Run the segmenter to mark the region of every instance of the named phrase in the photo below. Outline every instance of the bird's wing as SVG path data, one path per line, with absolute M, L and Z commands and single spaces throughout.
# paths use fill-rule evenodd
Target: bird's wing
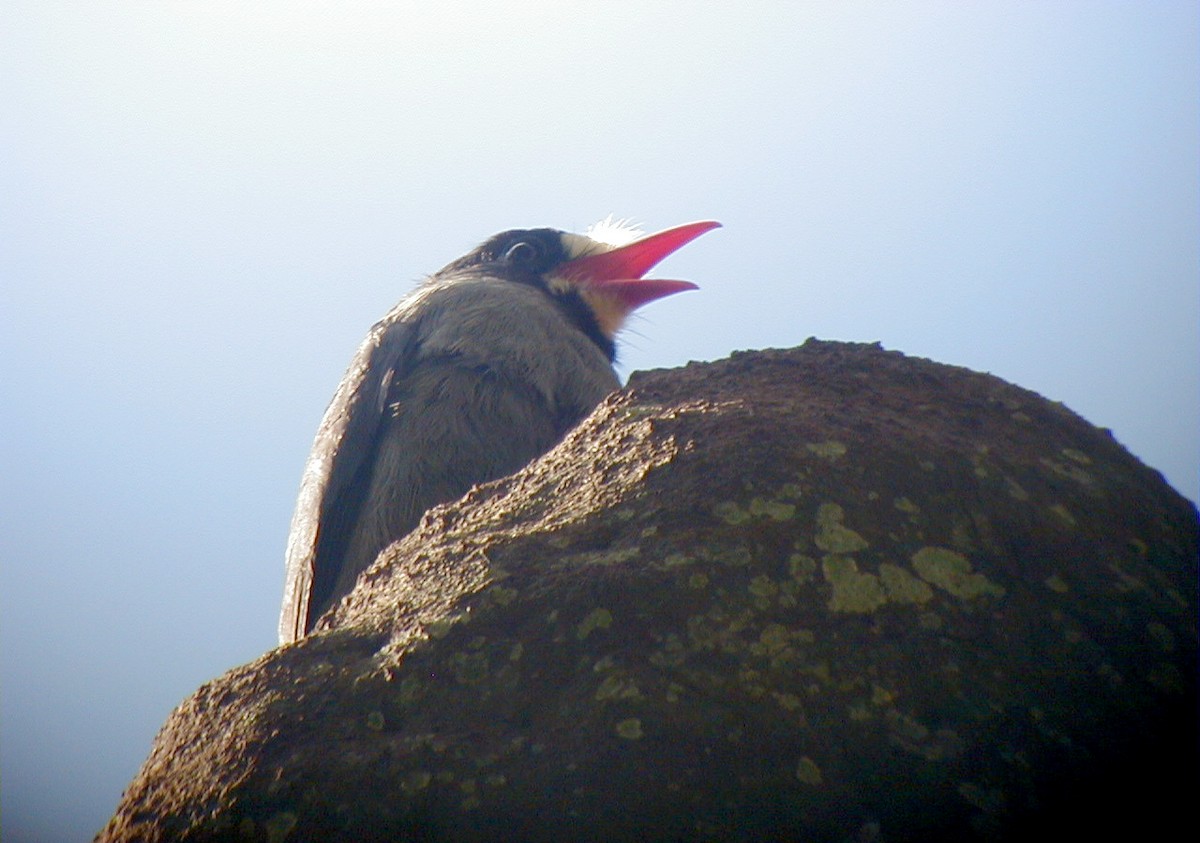
M 286 644 L 303 638 L 310 626 L 309 612 L 317 566 L 328 563 L 317 558 L 318 539 L 334 518 L 351 527 L 355 513 L 334 511 L 339 501 L 349 491 L 366 464 L 376 439 L 375 434 L 386 410 L 389 386 L 395 372 L 403 370 L 417 345 L 413 324 L 391 314 L 374 327 L 360 346 L 321 421 L 304 472 L 290 530 L 286 558 L 286 579 L 279 625 L 279 641 Z M 320 572 L 321 579 L 337 579 L 337 571 Z

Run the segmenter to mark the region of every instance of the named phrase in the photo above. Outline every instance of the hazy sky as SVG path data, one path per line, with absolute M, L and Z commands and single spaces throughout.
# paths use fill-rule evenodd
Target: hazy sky
M 302 465 L 321 414 L 360 337 L 417 280 L 501 229 L 543 225 L 578 230 L 613 212 L 655 229 L 706 217 L 726 224 L 669 259 L 660 274 L 697 281 L 703 289 L 649 305 L 624 339 L 621 372 L 723 357 L 735 349 L 796 346 L 809 336 L 866 342 L 995 374 L 1061 402 L 1105 428 L 1194 501 L 1200 493 L 1200 57 L 1196 2 L 890 2 L 594 3 L 214 2 L 8 0 L 0 5 L 0 690 L 0 814 L 5 842 L 85 840 L 105 822 L 171 708 L 202 683 L 272 648 L 283 581 L 283 546 Z

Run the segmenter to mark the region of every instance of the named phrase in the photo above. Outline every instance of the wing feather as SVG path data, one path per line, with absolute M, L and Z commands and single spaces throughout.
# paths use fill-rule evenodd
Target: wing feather
M 395 372 L 404 370 L 416 346 L 414 326 L 395 312 L 374 326 L 356 353 L 322 419 L 304 471 L 290 529 L 286 557 L 286 579 L 278 633 L 283 645 L 301 639 L 316 619 L 309 617 L 314 581 L 318 577 L 336 579 L 338 571 L 318 572 L 318 566 L 329 563 L 318 558 L 317 551 L 321 533 L 333 520 L 352 526 L 355 512 L 334 512 L 339 503 L 354 499 L 353 488 L 368 465 L 378 429 L 386 411 L 388 390 Z

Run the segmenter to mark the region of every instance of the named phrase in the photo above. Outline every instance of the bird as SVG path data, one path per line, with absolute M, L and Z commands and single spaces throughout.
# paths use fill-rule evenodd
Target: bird
M 424 280 L 375 324 L 359 347 L 322 418 L 303 475 L 287 541 L 285 589 L 279 623 L 280 644 L 296 642 L 310 633 L 319 618 L 353 589 L 358 577 L 388 545 L 412 531 L 428 508 L 462 497 L 474 485 L 512 474 L 548 450 L 620 384 L 614 369 L 616 336 L 633 309 L 664 296 L 697 288 L 693 282 L 643 277 L 659 261 L 720 224 L 712 221 L 691 222 L 646 236 L 611 217 L 580 235 L 551 228 L 515 229 L 497 234 Z

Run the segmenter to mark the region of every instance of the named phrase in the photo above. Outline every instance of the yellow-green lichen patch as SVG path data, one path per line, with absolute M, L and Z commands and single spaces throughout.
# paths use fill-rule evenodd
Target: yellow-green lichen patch
M 1175 603 L 1180 609 L 1187 609 L 1189 602 L 1180 591 L 1172 587 L 1168 586 L 1164 588 L 1163 593 Z
M 366 727 L 371 730 L 376 731 L 381 731 L 385 725 L 385 718 L 382 712 L 378 711 L 372 711 L 367 714 L 366 721 Z
M 751 595 L 760 598 L 768 599 L 778 594 L 779 588 L 767 575 L 760 575 L 753 578 L 748 585 L 748 590 Z
M 862 536 L 853 530 L 844 526 L 844 509 L 836 503 L 824 503 L 819 506 L 816 517 L 817 527 L 815 542 L 820 549 L 832 554 L 848 554 L 868 548 L 869 544 Z
M 1006 492 L 1014 499 L 1020 501 L 1026 501 L 1030 499 L 1030 495 L 1021 485 L 1011 478 L 1005 478 Z
M 494 585 L 489 589 L 488 593 L 491 598 L 497 605 L 504 606 L 509 605 L 517 596 L 519 592 L 515 589 L 506 587 L 499 585 Z
M 986 464 L 986 459 L 989 453 L 989 449 L 985 446 L 979 446 L 976 454 L 972 455 L 973 470 L 975 475 L 980 478 L 987 478 L 990 474 Z
M 840 458 L 847 453 L 847 446 L 842 442 L 835 440 L 825 440 L 827 441 L 806 443 L 806 449 L 815 456 L 832 461 Z
M 822 559 L 822 568 L 825 579 L 834 589 L 827 607 L 836 612 L 863 613 L 873 611 L 887 601 L 879 579 L 876 575 L 860 573 L 854 559 L 848 556 L 828 555 Z
M 267 833 L 267 843 L 283 843 L 298 823 L 297 815 L 288 811 L 273 814 L 263 825 Z
M 1065 526 L 1069 528 L 1074 528 L 1078 525 L 1075 518 L 1065 506 L 1061 504 L 1056 504 L 1048 508 L 1050 513 Z
M 1092 475 L 1077 464 L 1064 462 L 1047 458 L 1041 458 L 1040 463 L 1056 475 L 1072 480 L 1083 485 L 1091 485 L 1094 481 Z
M 751 652 L 764 655 L 776 655 L 790 648 L 792 636 L 788 628 L 780 624 L 773 623 L 767 625 L 760 634 L 758 644 L 751 644 Z
M 1145 678 L 1160 691 L 1176 694 L 1183 692 L 1186 686 L 1184 675 L 1174 663 L 1161 662 L 1154 666 L 1145 674 Z
M 470 811 L 478 808 L 482 804 L 478 794 L 478 785 L 476 780 L 472 778 L 461 781 L 459 788 L 464 797 L 459 807 L 464 811 Z
M 795 608 L 798 604 L 798 596 L 801 590 L 799 583 L 792 579 L 786 579 L 781 581 L 779 585 L 780 591 L 778 599 L 778 605 L 782 608 Z
M 811 581 L 817 569 L 817 565 L 816 560 L 811 557 L 801 554 L 792 554 L 789 558 L 788 563 L 790 576 L 799 584 L 803 584 Z
M 520 661 L 524 653 L 524 644 L 518 640 L 512 647 L 509 654 L 509 660 L 513 662 Z
M 986 595 L 1001 597 L 1006 593 L 1004 588 L 991 582 L 983 575 L 973 572 L 971 564 L 967 558 L 958 552 L 942 547 L 927 546 L 918 550 L 912 557 L 913 566 L 921 578 L 933 585 L 943 589 L 954 596 L 964 600 Z
M 1065 580 L 1060 576 L 1056 574 L 1052 574 L 1043 580 L 1043 584 L 1049 589 L 1058 593 L 1068 593 L 1069 587 Z
M 745 630 L 754 623 L 754 612 L 746 611 L 731 615 L 720 606 L 715 606 L 708 614 L 698 615 L 688 618 L 687 625 L 688 636 L 694 648 L 703 650 L 716 650 L 727 653 L 742 653 L 747 646 L 744 638 Z
M 656 666 L 673 668 L 681 666 L 686 660 L 688 651 L 680 636 L 674 633 L 670 633 L 664 638 L 662 648 L 650 653 L 647 661 Z
M 804 756 L 798 761 L 796 772 L 796 777 L 805 784 L 812 786 L 820 786 L 823 782 L 823 775 L 818 765 L 809 756 Z
M 714 559 L 724 566 L 734 568 L 742 568 L 751 566 L 756 560 L 754 554 L 748 547 L 741 546 L 721 548 L 721 550 L 712 555 Z
M 428 771 L 422 770 L 414 770 L 403 776 L 400 783 L 401 789 L 408 794 L 419 792 L 427 788 L 432 781 L 433 777 Z
M 1120 564 L 1113 562 L 1108 565 L 1109 570 L 1111 570 L 1116 577 L 1112 582 L 1112 586 L 1118 593 L 1127 593 L 1135 591 L 1143 591 L 1148 589 L 1147 584 L 1143 580 L 1128 573 L 1121 568 Z
M 865 722 L 873 719 L 875 714 L 869 706 L 864 702 L 857 702 L 847 707 L 847 715 L 852 722 Z
M 1147 630 L 1150 636 L 1161 649 L 1166 652 L 1171 652 L 1175 650 L 1176 646 L 1176 638 L 1173 632 L 1167 627 L 1161 623 L 1157 622 L 1150 622 L 1147 626 Z
M 916 514 L 920 512 L 920 507 L 907 497 L 896 497 L 893 502 L 894 508 L 902 512 L 912 515 Z
M 1000 813 L 1005 809 L 1006 799 L 1004 792 L 995 788 L 986 788 L 970 782 L 962 782 L 958 788 L 958 792 L 963 799 L 973 806 L 986 813 Z
M 461 623 L 465 623 L 469 622 L 469 618 L 464 612 L 437 619 L 429 623 L 425 628 L 427 633 L 431 638 L 439 640 L 448 635 L 452 628 Z
M 750 513 L 740 507 L 736 502 L 730 501 L 723 501 L 714 505 L 712 509 L 714 515 L 731 525 L 738 525 L 748 521 L 751 517 Z
M 943 624 L 941 617 L 937 614 L 933 612 L 924 612 L 918 618 L 918 623 L 921 628 L 932 631 L 936 631 L 941 629 Z
M 589 552 L 566 557 L 565 561 L 578 565 L 617 565 L 631 560 L 640 556 L 640 546 L 633 546 L 602 551 Z
M 776 521 L 784 521 L 793 517 L 796 509 L 794 504 L 779 501 L 760 498 L 757 497 L 751 500 L 749 507 L 749 513 L 754 516 L 764 516 Z
M 771 695 L 779 705 L 783 709 L 790 712 L 795 711 L 801 708 L 801 701 L 799 697 L 791 693 L 772 692 Z
M 748 652 L 754 656 L 770 659 L 772 669 L 787 661 L 799 658 L 794 645 L 812 644 L 815 640 L 815 635 L 808 629 L 792 629 L 777 623 L 770 623 L 762 630 L 757 641 L 750 643 Z
M 765 683 L 762 672 L 751 668 L 744 668 L 738 671 L 737 678 L 744 692 L 752 698 L 757 699 L 766 695 L 769 689 Z
M 977 521 L 973 519 L 956 518 L 951 529 L 951 544 L 961 552 L 971 552 L 974 548 L 974 538 L 977 532 Z
M 887 726 L 890 742 L 903 749 L 931 761 L 943 760 L 961 755 L 964 749 L 964 743 L 957 733 L 949 729 L 940 729 L 934 732 L 914 718 L 895 709 L 890 709 L 885 713 L 884 720 Z
M 627 740 L 640 740 L 644 735 L 641 720 L 638 718 L 628 718 L 615 723 L 615 731 L 618 737 Z
M 461 684 L 477 684 L 485 680 L 490 672 L 487 656 L 483 653 L 456 653 L 452 659 L 452 663 L 456 679 Z
M 410 675 L 402 679 L 397 690 L 397 697 L 401 703 L 408 704 L 417 700 L 424 692 L 421 681 L 416 675 Z
M 581 620 L 576 629 L 576 637 L 581 640 L 587 638 L 595 629 L 606 629 L 611 626 L 613 619 L 612 613 L 608 609 L 602 608 L 596 608 Z
M 689 565 L 695 561 L 694 557 L 681 553 L 672 553 L 665 557 L 663 563 L 665 567 L 677 567 Z
M 715 504 L 712 511 L 719 518 L 731 525 L 739 525 L 757 517 L 766 517 L 775 521 L 785 521 L 795 516 L 796 505 L 783 501 L 759 497 L 755 497 L 750 501 L 748 508 L 744 509 L 734 501 L 725 501 Z
M 642 696 L 641 691 L 633 680 L 622 677 L 615 673 L 610 673 L 601 683 L 594 695 L 596 701 L 628 699 L 636 699 Z
M 931 599 L 933 595 L 932 589 L 926 583 L 909 573 L 905 568 L 889 563 L 880 564 L 879 576 L 887 596 L 890 600 L 900 603 L 924 603 Z
M 698 572 L 689 576 L 687 583 L 689 588 L 700 590 L 707 587 L 709 580 L 708 575 L 702 572 Z

